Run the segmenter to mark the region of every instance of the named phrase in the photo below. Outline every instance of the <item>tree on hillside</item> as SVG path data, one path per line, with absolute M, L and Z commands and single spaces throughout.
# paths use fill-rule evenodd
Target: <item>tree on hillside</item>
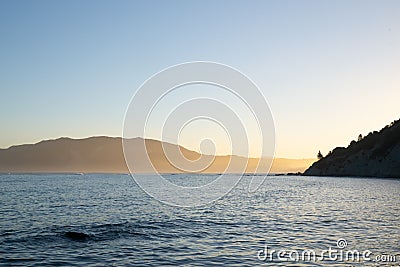
M 317 157 L 319 160 L 323 158 L 323 156 L 320 150 L 317 155 Z
M 362 134 L 359 134 L 358 138 L 358 142 L 362 140 L 363 138 Z

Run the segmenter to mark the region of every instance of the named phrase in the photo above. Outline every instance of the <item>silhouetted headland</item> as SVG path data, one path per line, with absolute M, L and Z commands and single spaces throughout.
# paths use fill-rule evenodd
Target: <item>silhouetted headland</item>
M 360 134 L 357 141 L 352 141 L 347 148 L 341 147 L 336 148 L 324 157 L 320 153 L 320 160 L 316 162 L 304 172 L 304 175 L 319 176 L 350 176 L 377 177 L 400 178 L 400 119 L 386 126 L 378 132 L 376 131 L 370 133 L 364 137 Z

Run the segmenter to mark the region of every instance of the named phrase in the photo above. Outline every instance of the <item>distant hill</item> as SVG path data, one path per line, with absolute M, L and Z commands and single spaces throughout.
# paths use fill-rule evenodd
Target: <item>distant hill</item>
M 0 149 L 0 172 L 5 173 L 11 173 L 20 172 L 24 173 L 37 172 L 98 173 L 127 173 L 128 171 L 124 158 L 121 138 L 104 136 L 102 137 L 91 137 L 83 139 L 60 138 L 55 140 L 47 140 L 34 144 L 30 144 L 13 146 L 7 149 Z M 230 161 L 238 165 L 247 164 L 246 172 L 254 172 L 258 163 L 268 163 L 268 159 L 248 159 L 243 157 L 233 156 L 218 156 L 214 158 L 209 155 L 202 155 L 196 152 L 177 145 L 148 139 L 136 138 L 128 140 L 133 148 L 138 147 L 144 142 L 147 150 L 148 155 L 152 163 L 159 172 L 168 173 L 172 173 L 183 172 L 171 164 L 163 152 L 163 148 L 169 150 L 180 151 L 186 159 L 195 160 L 202 157 L 211 161 L 210 166 L 202 171 L 206 173 L 219 173 L 223 172 Z M 273 161 L 271 172 L 275 173 L 302 172 L 316 160 L 314 159 L 290 159 L 278 158 Z M 153 171 L 145 165 L 144 159 L 147 155 L 143 155 L 138 151 L 133 172 L 144 173 Z M 181 162 L 180 158 L 172 158 L 172 162 Z M 242 170 L 233 168 L 229 170 L 234 172 Z M 261 168 L 262 172 L 266 168 Z
M 362 139 L 361 135 L 358 141 L 352 141 L 347 148 L 340 147 L 336 148 L 325 157 L 316 162 L 304 172 L 304 175 L 331 176 L 353 176 L 376 177 L 391 177 L 400 178 L 400 119 L 388 125 L 378 132 L 377 131 L 370 133 Z

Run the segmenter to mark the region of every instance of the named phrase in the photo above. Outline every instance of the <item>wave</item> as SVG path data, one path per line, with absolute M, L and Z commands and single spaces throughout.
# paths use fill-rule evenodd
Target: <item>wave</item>
M 10 244 L 10 243 L 27 244 L 25 245 L 33 244 L 37 245 L 42 243 L 55 242 L 92 242 L 105 241 L 123 238 L 140 238 L 147 239 L 179 237 L 183 235 L 183 229 L 189 229 L 193 228 L 194 224 L 203 224 L 199 221 L 181 219 L 176 219 L 169 221 L 143 221 L 129 222 L 111 223 L 84 225 L 74 225 L 56 226 L 40 229 L 33 229 L 21 231 L 12 230 L 12 229 L 2 231 L 0 234 L 0 240 L 5 243 Z M 201 236 L 201 232 L 184 231 L 186 234 L 191 233 L 197 237 Z

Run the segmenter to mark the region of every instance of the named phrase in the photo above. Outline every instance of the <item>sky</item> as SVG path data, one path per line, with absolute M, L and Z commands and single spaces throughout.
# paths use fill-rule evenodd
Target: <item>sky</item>
M 359 135 L 380 129 L 400 116 L 400 1 L 284 1 L 39 1 L 4 1 L 0 2 L 0 128 L 0 148 L 64 136 L 78 138 L 98 135 L 121 136 L 125 112 L 132 96 L 145 80 L 154 74 L 172 65 L 190 61 L 213 61 L 232 66 L 250 77 L 258 86 L 268 101 L 274 118 L 276 134 L 276 157 L 315 158 L 319 149 L 324 154 L 338 146 L 346 146 Z

